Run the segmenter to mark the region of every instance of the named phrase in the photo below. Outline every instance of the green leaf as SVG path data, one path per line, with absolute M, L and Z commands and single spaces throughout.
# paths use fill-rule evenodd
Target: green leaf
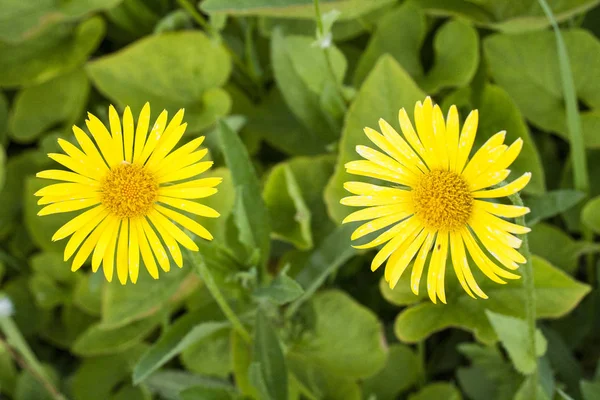
M 270 228 L 268 212 L 261 196 L 261 188 L 256 173 L 246 149 L 237 134 L 224 122 L 219 121 L 219 136 L 223 153 L 227 164 L 231 172 L 231 177 L 236 190 L 236 197 L 243 207 L 236 210 L 245 212 L 245 217 L 238 214 L 236 220 L 241 237 L 245 238 L 244 245 L 259 250 L 260 264 L 264 265 L 269 255 L 270 243 Z M 240 225 L 242 221 L 247 226 Z
M 365 398 L 375 395 L 377 400 L 393 400 L 397 399 L 399 394 L 417 383 L 420 365 L 416 354 L 410 347 L 397 343 L 390 346 L 388 352 L 387 361 L 383 369 L 379 371 L 376 375 L 366 379 L 363 383 L 363 391 Z
M 230 171 L 222 167 L 220 168 L 212 168 L 204 173 L 202 177 L 220 177 L 224 180 L 218 186 L 218 192 L 212 196 L 202 199 L 202 204 L 217 210 L 220 214 L 220 218 L 204 218 L 190 215 L 190 217 L 203 225 L 215 237 L 215 241 L 222 243 L 226 243 L 226 223 L 234 208 L 235 196 L 235 189 L 232 181 Z M 211 149 L 211 155 L 213 154 Z
M 537 367 L 537 358 L 542 357 L 545 353 L 547 349 L 547 341 L 537 328 L 535 332 L 535 355 L 531 355 L 529 347 L 529 334 L 527 322 L 521 319 L 504 315 L 487 310 L 486 313 L 489 320 L 500 341 L 506 350 L 514 365 L 517 370 L 526 375 L 533 373 Z
M 0 343 L 0 392 L 8 395 L 12 394 L 16 383 L 17 375 L 17 370 L 15 365 L 10 354 L 6 348 L 4 344 Z
M 414 2 L 422 7 L 427 13 L 436 16 L 455 16 L 466 18 L 483 27 L 509 32 L 520 32 L 532 30 L 539 30 L 550 25 L 550 23 L 536 0 L 525 0 L 516 2 L 509 0 L 484 0 L 473 2 L 466 0 L 419 0 Z M 577 0 L 565 2 L 560 0 L 548 0 L 549 5 L 558 21 L 568 20 L 576 15 L 584 12 L 598 4 L 598 0 Z
M 96 11 L 106 10 L 112 8 L 123 0 L 82 0 L 71 2 L 59 2 L 47 1 L 31 3 L 18 0 L 6 0 L 3 4 L 3 12 L 0 16 L 0 40 L 7 42 L 19 42 L 37 35 L 45 28 L 58 23 L 68 21 L 79 19 Z
M 541 400 L 550 400 L 546 395 L 543 389 L 540 384 L 537 384 L 536 387 L 533 387 L 534 383 L 534 379 L 532 377 L 528 377 L 523 383 L 515 395 L 513 400 L 528 400 L 532 399 L 534 395 L 535 390 L 535 398 Z M 535 382 L 539 381 L 536 378 Z
M 267 299 L 278 305 L 284 305 L 295 300 L 304 293 L 303 288 L 292 278 L 288 277 L 285 271 L 283 271 L 266 287 L 257 289 L 253 294 L 255 297 Z
M 418 78 L 419 86 L 423 88 L 427 93 L 434 94 L 444 88 L 453 87 L 462 87 L 467 85 L 475 75 L 479 62 L 479 40 L 477 32 L 471 25 L 460 20 L 451 20 L 442 26 L 437 32 L 434 40 L 435 58 L 434 64 L 424 77 Z
M 87 313 L 94 316 L 101 316 L 102 298 L 102 294 L 101 292 L 104 285 L 104 279 L 103 275 L 90 273 L 78 280 L 73 295 L 73 303 L 78 307 Z
M 226 389 L 220 388 L 208 388 L 199 386 L 201 387 L 192 387 L 180 392 L 179 397 L 183 400 L 232 400 L 237 398 L 231 391 Z
M 62 304 L 69 299 L 69 293 L 59 286 L 51 279 L 47 276 L 42 274 L 36 274 L 30 278 L 29 285 L 30 290 L 36 301 L 36 303 L 40 308 L 50 310 Z
M 365 378 L 371 376 L 383 368 L 386 358 L 386 352 L 381 341 L 382 327 L 377 317 L 372 311 L 357 303 L 344 292 L 333 290 L 317 293 L 313 298 L 312 303 L 316 320 L 313 333 L 310 338 L 294 347 L 293 351 L 305 357 L 310 361 L 335 374 L 352 378 Z M 344 326 L 344 334 L 340 335 L 340 326 Z
M 346 61 L 343 54 L 335 47 L 330 48 L 326 53 L 319 47 L 311 46 L 314 39 L 310 37 L 294 36 L 284 37 L 280 30 L 276 30 L 273 35 L 271 52 L 275 80 L 289 108 L 304 125 L 307 129 L 319 133 L 315 137 L 322 149 L 337 140 L 339 132 L 339 122 L 326 113 L 321 106 L 321 96 L 328 82 L 340 84 L 345 74 L 346 68 Z
M 53 400 L 55 398 L 43 384 L 38 377 L 34 375 L 31 371 L 24 370 L 20 375 L 17 380 L 14 393 L 14 400 Z M 56 386 L 59 379 L 57 373 L 49 366 L 44 366 L 45 373 L 52 385 Z
M 131 348 L 140 343 L 151 332 L 157 327 L 163 315 L 157 315 L 146 319 L 139 320 L 127 325 L 115 328 L 105 328 L 100 324 L 96 324 L 92 326 L 87 330 L 77 339 L 72 348 L 74 353 L 83 356 L 92 356 L 112 354 L 118 353 Z
M 38 84 L 53 78 L 75 68 L 83 63 L 96 48 L 104 35 L 105 27 L 103 20 L 99 17 L 94 17 L 77 25 L 67 24 L 62 24 L 50 26 L 34 38 L 18 44 L 0 43 L 0 87 L 13 87 Z
M 344 182 L 358 179 L 356 177 L 345 172 L 344 164 L 359 157 L 355 153 L 356 145 L 370 145 L 369 141 L 363 132 L 364 127 L 378 127 L 377 122 L 381 117 L 393 125 L 397 124 L 398 112 L 402 107 L 406 107 L 410 116 L 416 102 L 424 99 L 425 95 L 416 85 L 398 63 L 388 55 L 384 55 L 380 59 L 360 89 L 346 116 L 345 123 L 340 144 L 340 150 L 335 171 L 325 190 L 325 198 L 331 217 L 339 223 L 350 212 L 349 208 L 341 205 L 339 201 L 348 194 L 343 187 Z
M 493 342 L 498 339 L 485 314 L 486 309 L 509 316 L 524 318 L 524 297 L 522 282 L 513 280 L 504 285 L 494 283 L 485 278 L 478 279 L 479 285 L 490 298 L 484 301 L 475 300 L 468 296 L 458 284 L 452 273 L 447 275 L 447 305 L 436 305 L 428 301 L 410 307 L 401 312 L 396 320 L 394 329 L 396 334 L 402 341 L 414 343 L 424 339 L 433 333 L 449 327 L 457 327 L 474 332 L 477 339 L 485 343 Z M 532 257 L 535 272 L 536 302 L 536 314 L 538 318 L 558 318 L 570 312 L 589 291 L 589 286 L 576 281 L 566 274 L 539 257 Z M 410 274 L 404 274 L 396 287 L 409 285 Z M 423 279 L 421 291 L 425 291 Z
M 458 390 L 453 384 L 449 383 L 444 383 L 441 382 L 437 383 L 432 383 L 428 385 L 421 389 L 418 393 L 410 395 L 407 400 L 437 400 L 441 399 L 448 400 L 462 400 L 462 396 Z
M 20 91 L 15 99 L 10 121 L 10 134 L 12 139 L 21 143 L 28 143 L 36 139 L 49 128 L 59 124 L 66 126 L 72 125 L 83 112 L 86 105 L 90 87 L 87 77 L 82 69 L 78 69 L 54 78 L 39 85 L 29 87 Z
M 153 279 L 146 271 L 142 270 L 137 283 L 133 285 L 124 286 L 114 281 L 106 285 L 102 303 L 102 326 L 107 329 L 120 327 L 155 314 L 164 308 L 185 298 L 197 287 L 199 281 L 195 274 L 189 274 L 190 268 L 194 265 L 187 252 L 183 252 L 185 268 L 175 268 L 161 276 L 159 281 Z
M 534 226 L 532 230 L 528 235 L 529 246 L 532 253 L 545 258 L 552 264 L 561 269 L 571 274 L 575 272 L 579 266 L 578 260 L 582 255 L 596 253 L 600 252 L 600 244 L 573 240 L 571 237 L 555 226 L 543 223 L 539 223 Z
M 600 196 L 597 196 L 587 202 L 583 208 L 581 215 L 581 221 L 595 232 L 600 232 Z
M 69 265 L 63 259 L 62 253 L 46 252 L 36 254 L 30 258 L 29 262 L 33 270 L 38 274 L 46 275 L 54 281 L 59 282 L 68 286 L 72 286 L 77 280 L 78 276 L 71 271 Z
M 168 370 L 157 372 L 150 376 L 145 382 L 146 386 L 152 391 L 157 393 L 159 397 L 168 400 L 181 400 L 179 394 L 183 391 L 193 387 L 201 386 L 207 388 L 234 390 L 229 382 L 224 380 L 200 376 L 179 370 Z
M 600 400 L 600 382 L 594 381 L 595 382 L 582 380 L 580 384 L 584 400 Z
M 221 87 L 228 80 L 231 70 L 230 58 L 223 46 L 211 40 L 200 31 L 185 31 L 147 37 L 122 50 L 89 62 L 87 66 L 87 72 L 98 89 L 121 108 L 130 106 L 135 115 L 148 101 L 156 112 L 165 109 L 172 113 L 185 106 L 186 112 L 185 120 L 188 124 L 188 132 L 197 132 L 211 125 L 219 118 L 227 114 L 231 104 L 229 96 Z
M 279 339 L 276 332 L 267 318 L 259 308 L 256 315 L 256 320 L 253 353 L 253 363 L 250 367 L 250 380 L 256 388 L 256 380 L 253 381 L 252 377 L 258 375 L 262 378 L 261 386 L 265 388 L 257 387 L 258 391 L 265 394 L 272 400 L 281 399 L 287 399 L 288 395 L 288 374 L 285 360 Z
M 230 325 L 226 322 L 206 321 L 199 323 L 198 314 L 192 313 L 184 316 L 175 322 L 144 354 L 136 364 L 133 375 L 133 383 L 137 384 L 143 381 L 151 374 L 191 345 L 205 339 L 218 332 L 225 330 Z
M 154 28 L 158 25 L 161 15 L 163 15 L 169 10 L 169 6 L 166 2 L 153 0 L 148 1 L 144 0 L 124 0 L 117 6 L 107 11 L 106 15 L 111 27 L 108 32 L 109 37 L 113 40 L 119 43 L 128 43 L 152 33 Z
M 314 18 L 314 6 L 312 0 L 207 0 L 201 3 L 202 10 L 210 14 L 217 14 L 224 13 L 232 15 L 258 15 L 280 17 L 307 18 L 311 19 Z M 359 0 L 321 0 L 320 8 L 322 13 L 326 13 L 336 8 L 341 14 L 340 19 L 353 19 L 372 10 L 392 2 L 394 0 L 373 0 L 366 2 Z
M 187 370 L 198 374 L 218 377 L 227 378 L 232 371 L 232 364 L 230 350 L 230 330 L 221 330 L 207 337 L 207 338 L 192 344 L 183 351 L 181 355 L 180 360 Z
M 258 395 L 250 382 L 249 375 L 249 368 L 251 364 L 251 349 L 248 343 L 247 344 L 235 330 L 231 330 L 231 353 L 233 373 L 237 388 L 244 394 L 251 397 L 256 398 Z
M 540 221 L 562 213 L 573 207 L 578 203 L 586 196 L 585 193 L 575 190 L 564 189 L 547 192 L 542 195 L 527 196 L 525 203 L 532 211 L 527 215 L 526 224 L 530 227 L 536 224 Z
M 559 134 L 563 138 L 568 140 L 565 109 L 554 34 L 548 31 L 515 35 L 504 35 L 498 34 L 487 37 L 484 43 L 485 54 L 494 80 L 510 94 L 526 118 L 543 130 Z M 581 113 L 584 139 L 587 148 L 600 148 L 597 132 L 597 114 L 594 110 L 600 108 L 600 80 L 589 73 L 600 67 L 600 59 L 588 56 L 600 52 L 600 42 L 588 32 L 576 29 L 562 31 L 569 55 L 577 98 L 593 110 Z M 541 73 L 540 65 L 544 66 Z

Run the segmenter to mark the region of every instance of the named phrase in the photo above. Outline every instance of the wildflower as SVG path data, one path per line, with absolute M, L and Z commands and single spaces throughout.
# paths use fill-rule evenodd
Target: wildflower
M 491 280 L 498 283 L 506 283 L 504 279 L 519 279 L 518 275 L 506 270 L 515 270 L 527 260 L 517 251 L 522 241 L 511 234 L 526 234 L 530 229 L 502 219 L 521 216 L 529 212 L 529 208 L 490 202 L 485 200 L 511 195 L 522 189 L 530 180 L 531 174 L 527 173 L 510 183 L 497 188 L 485 190 L 504 181 L 510 173 L 509 166 L 520 152 L 523 142 L 520 138 L 509 146 L 504 145 L 505 131 L 496 133 L 469 159 L 478 125 L 478 112 L 474 109 L 467 118 L 459 136 L 459 119 L 456 107 L 452 106 L 445 121 L 440 108 L 428 97 L 423 103 L 417 102 L 414 113 L 416 132 L 404 108 L 398 113 L 403 138 L 385 121 L 380 119 L 379 124 L 382 134 L 370 128 L 365 128 L 365 134 L 384 153 L 365 146 L 357 146 L 356 150 L 365 160 L 347 162 L 345 166 L 348 173 L 390 182 L 395 186 L 383 186 L 362 182 L 346 182 L 344 188 L 356 196 L 344 197 L 340 204 L 366 208 L 352 213 L 342 222 L 368 221 L 354 231 L 351 239 L 355 240 L 380 230 L 384 231 L 373 240 L 355 248 L 364 249 L 385 244 L 373 259 L 371 266 L 373 271 L 386 262 L 384 278 L 393 289 L 412 260 L 411 290 L 418 295 L 420 281 L 430 252 L 427 275 L 427 289 L 430 299 L 435 303 L 438 298 L 446 304 L 444 284 L 447 260 L 451 260 L 456 275 L 462 287 L 472 297 L 487 298 L 474 279 L 466 254 L 470 255 L 476 266 Z M 489 258 L 493 256 L 505 269 Z
M 208 197 L 217 192 L 216 186 L 221 182 L 221 178 L 194 178 L 210 168 L 214 163 L 200 160 L 208 153 L 206 149 L 198 149 L 205 137 L 200 137 L 172 151 L 184 134 L 187 124 L 182 122 L 184 111 L 180 109 L 167 125 L 167 110 L 160 114 L 149 133 L 150 107 L 147 102 L 141 111 L 135 131 L 132 113 L 129 107 L 125 108 L 122 123 L 114 106 L 109 108 L 110 132 L 97 117 L 89 113 L 86 124 L 96 144 L 77 125 L 72 128 L 80 148 L 65 140 L 59 139 L 58 143 L 66 154 L 49 154 L 49 157 L 70 170 L 48 170 L 37 173 L 37 177 L 66 182 L 49 185 L 34 194 L 40 197 L 38 204 L 46 205 L 37 215 L 46 215 L 87 209 L 60 228 L 53 236 L 53 242 L 70 236 L 64 254 L 65 261 L 74 256 L 72 270 L 77 271 L 92 253 L 92 269 L 95 273 L 102 263 L 105 278 L 111 282 L 115 263 L 119 281 L 124 285 L 129 277 L 134 284 L 139 274 L 140 254 L 146 268 L 152 277 L 157 279 L 159 274 L 156 261 L 163 271 L 170 271 L 170 258 L 165 250 L 165 246 L 177 266 L 182 267 L 182 254 L 178 244 L 192 251 L 198 251 L 197 245 L 176 223 L 204 239 L 211 240 L 213 236 L 201 225 L 181 212 L 212 218 L 220 216 L 216 210 L 191 200 Z

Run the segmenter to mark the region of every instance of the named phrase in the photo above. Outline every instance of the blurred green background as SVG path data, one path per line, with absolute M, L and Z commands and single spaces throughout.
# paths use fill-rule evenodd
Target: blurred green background
M 146 400 L 301 399 L 354 400 L 529 400 L 536 389 L 538 399 L 600 400 L 600 299 L 594 233 L 600 231 L 600 149 L 600 0 L 548 0 L 567 47 L 587 161 L 588 185 L 574 184 L 572 164 L 585 154 L 571 145 L 555 35 L 538 0 L 321 0 L 318 15 L 313 0 L 67 0 L 0 0 L 0 300 L 0 399 Z M 397 111 L 430 95 L 445 110 L 456 103 L 463 121 L 472 108 L 480 111 L 479 145 L 497 131 L 506 130 L 508 143 L 523 137 L 524 147 L 511 176 L 534 173 L 522 197 L 532 211 L 528 218 L 535 276 L 539 335 L 537 355 L 526 352 L 524 292 L 520 280 L 501 286 L 477 277 L 490 299 L 476 301 L 464 294 L 450 271 L 447 276 L 448 305 L 431 305 L 424 290 L 414 297 L 404 276 L 393 292 L 368 268 L 374 252 L 358 252 L 349 245 L 352 227 L 339 225 L 350 210 L 338 203 L 345 196 L 343 163 L 356 158 L 355 145 L 368 143 L 361 130 L 383 118 L 398 128 Z M 57 138 L 74 141 L 71 125 L 82 127 L 88 111 L 106 122 L 110 103 L 121 112 L 128 104 L 136 116 L 145 102 L 151 102 L 153 120 L 163 108 L 171 115 L 183 107 L 188 128 L 183 143 L 204 134 L 215 166 L 208 175 L 225 177 L 218 194 L 205 201 L 223 215 L 218 220 L 202 221 L 216 237 L 210 244 L 199 239 L 200 253 L 184 252 L 184 265 L 153 281 L 144 270 L 137 285 L 109 284 L 86 267 L 74 274 L 62 257 L 65 241 L 51 242 L 52 233 L 73 215 L 35 216 L 40 208 L 32 194 L 45 184 L 34 173 L 57 166 L 45 154 L 58 151 Z M 235 327 L 221 310 L 226 303 L 244 325 Z

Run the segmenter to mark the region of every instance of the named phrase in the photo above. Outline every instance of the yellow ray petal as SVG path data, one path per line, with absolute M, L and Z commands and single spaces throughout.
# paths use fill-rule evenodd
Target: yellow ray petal
M 377 231 L 402 220 L 413 214 L 409 211 L 405 211 L 403 212 L 398 212 L 390 215 L 377 218 L 362 225 L 355 230 L 351 236 L 351 240 L 356 240 L 364 236 Z
M 72 194 L 67 195 L 45 196 L 39 199 L 37 203 L 39 205 L 44 205 L 53 203 L 57 203 L 71 201 L 77 201 L 94 198 L 99 196 L 99 192 L 90 191 L 86 192 L 88 191 L 80 193 Z
M 393 226 L 393 227 L 384 232 L 375 239 L 365 244 L 361 245 L 353 245 L 354 248 L 359 249 L 366 249 L 378 246 L 384 243 L 405 231 L 413 231 L 421 225 L 415 218 L 410 217 Z
M 351 196 L 340 199 L 340 204 L 348 206 L 357 207 L 392 205 L 397 205 L 400 207 L 413 209 L 411 197 L 403 195 L 399 196 L 380 194 L 381 195 L 365 196 Z
M 476 152 L 466 166 L 462 173 L 465 178 L 468 179 L 475 174 L 475 176 L 484 171 L 504 153 L 508 147 L 503 144 L 506 135 L 506 131 L 500 131 L 489 138 Z M 491 159 L 491 153 L 497 154 L 495 159 Z M 498 148 L 502 150 L 501 152 Z
M 128 262 L 128 255 L 129 251 L 128 247 L 129 237 L 128 220 L 124 219 L 122 222 L 118 240 L 116 263 L 117 267 L 117 275 L 120 282 L 124 286 L 127 282 L 127 278 L 129 273 Z
M 71 237 L 67 243 L 65 247 L 64 256 L 64 261 L 67 261 L 74 253 L 83 241 L 88 235 L 93 230 L 102 223 L 106 224 L 105 219 L 108 214 L 108 210 L 103 210 L 101 213 L 93 218 L 75 232 Z
M 396 160 L 406 168 L 415 174 L 419 175 L 428 169 L 414 151 L 385 120 L 381 119 L 379 121 L 379 126 L 383 133 L 383 135 L 370 128 L 365 128 L 364 131 L 366 135 L 374 144 Z
M 452 263 L 456 275 L 462 287 L 469 296 L 476 298 L 473 293 L 473 292 L 482 298 L 487 299 L 488 297 L 480 288 L 474 278 L 469 266 L 464 247 L 464 243 L 460 234 L 456 232 L 450 232 L 450 243 Z
M 158 201 L 184 211 L 201 216 L 211 218 L 216 218 L 221 215 L 215 210 L 209 207 L 202 204 L 182 199 L 179 199 L 162 196 L 158 196 Z
M 166 196 L 175 198 L 188 199 L 197 199 L 204 198 L 208 197 L 217 193 L 217 189 L 204 187 L 200 188 L 182 188 L 164 187 L 160 187 L 158 193 L 161 196 Z
M 36 177 L 46 179 L 78 183 L 94 187 L 99 187 L 100 183 L 97 181 L 73 172 L 60 170 L 44 170 L 46 171 L 41 171 L 36 174 Z
M 356 147 L 356 151 L 359 155 L 375 164 L 387 169 L 393 172 L 398 173 L 405 177 L 406 180 L 411 183 L 411 186 L 415 184 L 419 177 L 422 176 L 422 173 L 416 174 L 396 161 L 392 158 L 366 146 L 358 145 Z
M 154 166 L 148 168 L 154 173 L 160 178 L 166 175 L 172 174 L 187 167 L 190 167 L 202 160 L 208 152 L 208 149 L 205 148 L 188 154 L 185 154 L 180 157 L 169 162 L 165 162 L 170 156 L 166 158 L 160 163 Z
M 360 160 L 356 161 L 352 161 L 345 164 L 346 172 L 352 174 L 370 177 L 400 184 L 408 187 L 412 187 L 412 185 L 415 181 L 415 179 L 408 176 L 403 172 L 399 171 L 395 171 L 381 166 L 367 160 Z
M 414 262 L 412 271 L 411 276 L 411 289 L 415 295 L 419 295 L 419 288 L 422 275 L 425 263 L 436 236 L 436 232 L 430 231 L 426 229 L 427 235 L 423 245 L 420 250 Z
M 457 155 L 456 168 L 456 173 L 462 173 L 463 170 L 470 153 L 476 135 L 478 124 L 478 110 L 473 110 L 466 119 L 460 135 Z
M 447 143 L 446 127 L 443 115 L 440 108 L 437 104 L 433 107 L 432 118 L 432 123 L 434 143 L 434 147 L 440 165 L 443 170 L 449 170 L 449 153 Z
M 169 167 L 175 163 L 177 163 L 191 154 L 202 144 L 205 138 L 203 135 L 189 142 L 166 156 L 158 165 L 157 170 L 162 170 Z M 176 170 L 182 167 L 181 166 L 177 166 Z M 209 150 L 203 149 L 207 151 L 204 154 Z
M 183 168 L 163 175 L 159 175 L 158 182 L 161 183 L 172 182 L 181 180 L 191 178 L 200 174 L 208 170 L 214 163 L 211 161 L 204 162 L 200 162 Z
M 426 153 L 425 149 L 414 129 L 406 110 L 403 107 L 399 112 L 399 123 L 403 134 L 407 141 L 416 152 L 423 160 L 427 165 L 427 159 L 423 156 L 427 154 Z
M 149 168 L 159 164 L 176 145 L 179 141 L 185 132 L 187 127 L 187 123 L 182 124 L 177 126 L 172 130 L 169 128 L 176 118 L 174 118 L 162 137 L 148 161 L 147 164 Z
M 435 304 L 437 303 L 438 294 L 437 289 L 437 279 L 436 279 L 438 271 L 437 270 L 439 266 L 439 262 L 441 254 L 439 250 L 441 249 L 440 242 L 440 238 L 441 234 L 439 231 L 437 234 L 436 240 L 432 249 L 432 253 L 428 268 L 426 285 L 428 295 L 431 301 Z
M 190 218 L 178 212 L 169 209 L 160 205 L 156 204 L 155 209 L 167 217 L 171 219 L 182 226 L 198 236 L 207 240 L 212 240 L 213 238 L 212 234 L 208 230 L 198 223 Z
M 103 176 L 108 172 L 108 168 L 102 159 L 98 160 L 88 156 L 74 145 L 71 143 L 61 138 L 60 137 L 57 141 L 59 145 L 72 160 L 78 160 L 85 165 L 85 167 L 92 171 L 95 177 L 99 177 Z
M 88 112 L 88 120 L 86 120 L 86 124 L 95 141 L 99 148 L 102 155 L 107 162 L 109 167 L 111 167 L 121 162 L 123 159 L 119 159 L 117 149 L 114 148 L 114 143 L 113 139 L 103 123 L 98 118 L 92 114 Z
M 135 229 L 137 233 L 138 241 L 140 252 L 146 268 L 149 273 L 154 279 L 158 279 L 159 275 L 157 266 L 142 226 L 142 219 L 132 219 L 131 222 Z
M 422 143 L 425 150 L 421 155 L 424 159 L 429 169 L 441 168 L 441 164 L 437 154 L 435 140 L 433 136 L 432 114 L 433 108 L 431 98 L 427 97 L 423 103 L 419 102 L 415 105 L 414 114 L 415 126 L 421 143 Z
M 383 247 L 376 255 L 372 261 L 371 270 L 374 271 L 385 262 L 388 257 L 401 246 L 404 242 L 408 240 L 410 241 L 414 240 L 414 236 L 423 228 L 417 224 L 412 224 L 409 223 L 405 224 L 406 230 L 401 230 L 395 234 L 393 238 L 387 243 Z M 397 226 L 401 224 L 395 225 Z
M 62 154 L 53 153 L 49 153 L 48 156 L 50 158 L 76 173 L 87 177 L 97 181 L 103 178 L 104 174 L 98 171 L 91 168 L 86 163 L 87 158 L 82 160 L 78 159 L 74 159 L 66 155 Z
M 56 203 L 47 206 L 43 208 L 39 211 L 37 215 L 40 216 L 74 211 L 82 209 L 87 208 L 100 203 L 100 200 L 98 196 L 97 197 L 78 200 L 73 200 Z
M 119 222 L 111 237 L 108 245 L 104 254 L 103 260 L 102 264 L 105 277 L 108 282 L 112 282 L 114 271 L 115 253 L 116 245 L 119 233 L 119 229 L 120 221 Z
M 129 106 L 127 106 L 124 111 L 123 118 L 123 138 L 124 156 L 125 161 L 131 163 L 133 160 L 134 133 L 134 125 L 133 116 L 131 110 Z M 117 271 L 119 266 L 117 262 Z M 127 278 L 125 277 L 125 283 Z
M 498 241 L 503 244 L 512 248 L 519 248 L 523 242 L 520 239 L 514 236 L 503 230 L 498 229 L 495 225 L 490 225 L 486 224 L 486 220 L 477 217 L 483 212 L 477 212 L 469 221 L 469 225 L 477 232 L 478 236 L 481 234 L 486 235 L 490 240 L 494 241 Z
M 484 210 L 492 214 L 500 217 L 509 218 L 513 218 L 517 217 L 522 216 L 530 212 L 530 209 L 527 207 L 508 205 L 501 204 L 488 202 L 486 201 L 474 200 L 474 207 Z
M 150 118 L 150 106 L 148 102 L 146 102 L 139 114 L 137 125 L 135 133 L 135 138 L 133 158 L 133 162 L 141 164 L 140 158 L 144 148 L 149 126 Z
M 105 229 L 99 239 L 93 253 L 92 260 L 92 271 L 95 272 L 98 270 L 106 252 L 112 238 L 118 231 L 118 229 L 120 222 L 118 218 L 110 214 L 106 219 L 108 221 Z
M 72 234 L 81 228 L 96 217 L 107 210 L 101 205 L 86 211 L 69 221 L 56 231 L 52 238 L 52 241 L 60 240 Z
M 438 297 L 442 302 L 442 303 L 446 304 L 445 285 L 445 277 L 446 265 L 448 254 L 448 232 L 438 232 L 437 243 L 433 251 L 435 252 L 439 252 L 439 255 L 437 259 L 437 266 L 435 266 L 435 273 L 432 278 L 436 280 L 436 292 Z M 430 264 L 430 268 L 432 267 Z
M 502 170 L 500 171 L 491 171 L 483 174 L 476 178 L 475 180 L 468 182 L 469 186 L 469 190 L 473 192 L 498 184 L 506 179 L 510 173 L 510 170 Z
M 105 161 L 100 154 L 98 150 L 92 141 L 89 137 L 83 130 L 78 127 L 74 125 L 72 128 L 76 139 L 85 154 L 95 163 L 101 165 L 104 169 L 108 171 L 108 166 Z
M 116 151 L 115 157 L 122 161 L 124 160 L 123 145 L 123 139 L 121 126 L 121 122 L 118 114 L 116 110 L 113 105 L 109 105 L 109 119 L 110 129 L 112 134 L 113 146 L 113 151 Z
M 139 164 L 144 164 L 155 148 L 166 127 L 168 115 L 167 111 L 163 110 L 155 122 L 148 136 L 141 155 L 138 160 Z
M 128 264 L 129 276 L 132 283 L 136 284 L 139 274 L 139 263 L 140 251 L 139 247 L 138 234 L 135 224 L 130 219 L 129 228 L 128 259 Z
M 449 170 L 456 172 L 456 165 L 458 152 L 459 134 L 459 117 L 457 109 L 455 105 L 452 105 L 449 110 L 446 120 L 446 140 L 449 162 Z
M 152 218 L 149 214 L 149 218 L 152 222 L 156 230 L 158 231 L 177 266 L 181 268 L 183 264 L 182 254 L 180 249 L 177 243 L 171 234 L 159 223 L 158 223 L 156 218 Z M 159 213 L 155 211 L 156 214 L 160 214 Z
M 203 178 L 177 184 L 166 186 L 164 188 L 174 189 L 195 188 L 210 188 L 218 186 L 224 179 L 221 177 L 212 177 L 210 178 Z
M 488 190 L 484 190 L 473 192 L 472 195 L 475 198 L 496 198 L 509 196 L 523 189 L 529 182 L 531 178 L 531 173 L 527 172 L 512 182 L 499 188 Z
M 519 279 L 519 276 L 505 270 L 498 266 L 485 255 L 467 228 L 463 228 L 461 231 L 461 235 L 469 253 L 481 271 L 493 281 L 502 284 L 507 283 L 500 278 L 500 277 L 508 279 Z
M 102 222 L 92 227 L 93 231 L 87 238 L 83 244 L 82 244 L 73 261 L 71 269 L 73 272 L 78 270 L 85 262 L 96 245 L 98 241 L 104 232 L 107 225 L 110 222 L 106 217 Z M 65 251 L 65 261 L 71 256 L 67 257 L 67 248 Z M 71 240 L 75 239 L 75 234 L 71 239 Z
M 410 207 L 402 208 L 401 209 L 401 205 L 395 204 L 390 205 L 375 206 L 356 211 L 347 216 L 341 223 L 346 223 L 360 221 L 369 220 L 394 214 L 400 211 L 408 211 L 411 215 L 413 212 Z
M 43 188 L 34 193 L 35 196 L 49 196 L 70 195 L 79 193 L 87 191 L 91 191 L 93 192 L 99 189 L 97 186 L 93 186 L 76 183 L 61 183 L 49 185 Z
M 155 256 L 158 261 L 160 266 L 163 271 L 168 272 L 170 271 L 170 265 L 169 258 L 162 244 L 158 238 L 156 234 L 145 218 L 141 218 L 141 225 L 147 238 L 151 248 Z
M 344 188 L 351 193 L 358 195 L 363 195 L 368 196 L 380 194 L 385 194 L 395 196 L 399 196 L 410 197 L 410 191 L 402 189 L 376 185 L 363 182 L 348 181 L 344 183 Z
M 518 155 L 519 155 L 523 145 L 523 139 L 519 138 L 509 146 L 507 150 L 503 154 L 491 167 L 496 170 L 499 170 L 507 168 L 512 164 Z
M 390 274 L 389 283 L 391 288 L 394 289 L 398 281 L 408 266 L 410 262 L 415 256 L 428 236 L 428 232 L 423 229 L 413 241 L 408 240 L 404 242 L 402 246 L 396 250 L 392 257 L 389 258 L 386 267 L 386 274 L 390 269 Z
M 474 209 L 473 212 L 477 212 L 477 218 L 481 218 L 485 223 L 507 232 L 515 234 L 523 234 L 527 233 L 531 231 L 531 229 L 525 226 L 517 225 L 497 217 L 487 212 L 480 210 Z
M 192 239 L 168 219 L 161 214 L 156 210 L 152 210 L 148 216 L 154 225 L 157 226 L 157 229 L 162 230 L 167 233 L 171 236 L 178 242 L 188 249 L 194 251 L 198 251 L 199 249 Z

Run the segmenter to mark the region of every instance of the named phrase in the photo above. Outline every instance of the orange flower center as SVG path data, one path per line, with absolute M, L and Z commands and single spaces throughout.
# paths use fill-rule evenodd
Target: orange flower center
M 463 178 L 454 172 L 443 170 L 433 170 L 423 176 L 412 191 L 415 214 L 422 222 L 425 227 L 436 230 L 451 231 L 459 228 L 465 225 L 470 217 L 473 204 L 473 198 L 467 184 Z
M 123 163 L 111 169 L 102 183 L 101 190 L 101 200 L 104 206 L 113 214 L 120 218 L 128 218 L 144 216 L 148 214 L 157 198 L 158 194 L 159 185 L 155 176 L 149 172 L 142 166 L 123 162 Z

